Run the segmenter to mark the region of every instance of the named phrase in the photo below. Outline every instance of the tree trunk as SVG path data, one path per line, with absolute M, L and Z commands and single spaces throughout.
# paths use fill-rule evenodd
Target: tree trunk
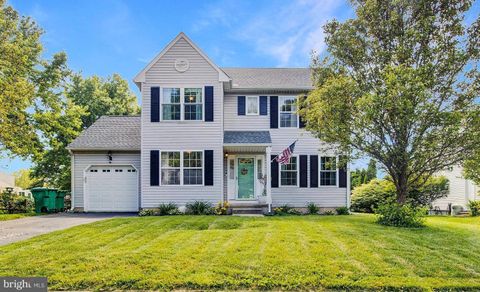
M 406 175 L 406 173 L 402 174 L 400 174 L 395 181 L 397 198 L 397 203 L 401 204 L 402 205 L 406 203 L 408 196 L 408 179 Z

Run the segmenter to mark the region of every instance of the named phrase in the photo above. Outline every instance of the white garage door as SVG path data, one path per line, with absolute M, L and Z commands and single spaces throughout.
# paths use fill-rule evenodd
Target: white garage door
M 87 204 L 87 211 L 116 211 L 121 212 L 138 211 L 138 172 L 131 166 L 117 166 L 111 165 L 109 166 L 93 166 L 88 169 L 85 174 L 85 185 Z

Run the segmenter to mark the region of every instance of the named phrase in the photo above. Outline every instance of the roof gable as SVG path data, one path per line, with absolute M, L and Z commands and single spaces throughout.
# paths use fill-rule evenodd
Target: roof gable
M 147 65 L 144 69 L 137 74 L 133 81 L 140 87 L 140 83 L 145 82 L 146 76 L 146 72 L 150 70 L 179 40 L 183 39 L 185 41 L 200 55 L 218 72 L 219 76 L 219 81 L 226 82 L 230 80 L 230 78 L 214 63 L 210 59 L 198 46 L 194 43 L 182 32 L 181 32 Z

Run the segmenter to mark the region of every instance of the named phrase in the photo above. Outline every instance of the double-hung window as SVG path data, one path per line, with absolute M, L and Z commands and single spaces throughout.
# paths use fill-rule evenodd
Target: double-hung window
M 163 88 L 162 97 L 162 116 L 163 120 L 181 120 L 181 95 L 180 88 Z
M 291 127 L 295 128 L 298 127 L 298 117 L 296 113 L 297 109 L 296 101 L 296 97 L 280 97 L 279 99 L 279 103 L 280 127 L 283 128 L 287 128 Z
M 167 151 L 165 152 L 161 152 L 161 185 L 203 185 L 203 151 Z
M 203 166 L 202 151 L 189 151 L 187 152 L 183 152 L 183 179 L 184 185 L 203 185 L 203 174 L 202 176 L 203 171 L 202 166 Z
M 283 186 L 297 186 L 298 169 L 297 166 L 297 157 L 291 157 L 288 164 L 283 165 L 282 163 L 280 170 L 281 182 L 282 187 Z
M 180 177 L 181 165 L 180 152 L 161 152 L 161 181 L 162 185 L 180 185 Z
M 202 120 L 202 88 L 184 88 L 184 120 Z
M 247 96 L 246 99 L 246 105 L 247 110 L 246 111 L 246 115 L 258 115 L 259 113 L 259 97 L 257 96 Z
M 162 88 L 162 95 L 161 104 L 162 120 L 166 121 L 171 120 L 203 120 L 203 92 L 202 88 Z
M 336 157 L 321 157 L 320 179 L 320 185 L 325 186 L 336 186 L 337 169 L 336 164 Z

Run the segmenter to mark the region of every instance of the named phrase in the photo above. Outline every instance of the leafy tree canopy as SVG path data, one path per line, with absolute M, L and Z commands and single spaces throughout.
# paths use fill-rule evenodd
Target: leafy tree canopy
M 436 172 L 459 163 L 472 154 L 479 144 L 480 137 L 480 108 L 474 101 L 480 92 L 480 78 L 478 68 L 480 41 L 480 18 L 469 24 L 465 23 L 464 16 L 471 6 L 472 1 L 437 0 L 431 1 L 422 0 L 418 1 L 404 0 L 389 1 L 358 0 L 352 1 L 357 17 L 344 22 L 330 21 L 325 27 L 326 40 L 329 56 L 325 58 L 314 56 L 312 61 L 313 77 L 316 88 L 301 103 L 300 113 L 307 122 L 307 128 L 324 142 L 335 143 L 338 150 L 352 155 L 366 154 L 378 161 L 391 178 L 395 187 L 397 202 L 406 203 L 410 190 L 421 187 Z

